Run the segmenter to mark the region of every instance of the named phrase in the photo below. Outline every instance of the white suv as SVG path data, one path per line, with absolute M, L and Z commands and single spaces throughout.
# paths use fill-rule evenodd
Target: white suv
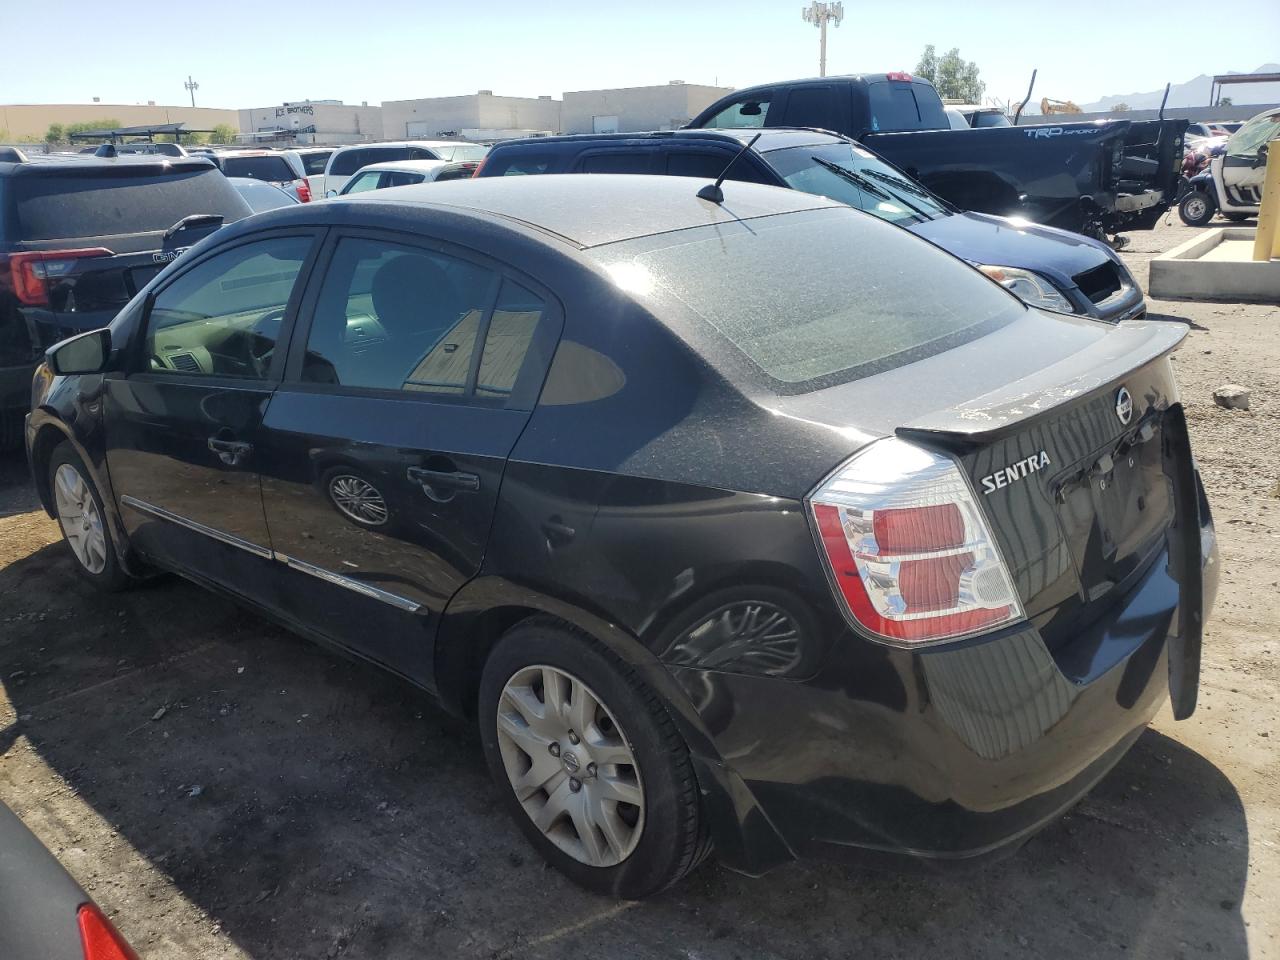
M 488 152 L 487 146 L 461 141 L 399 141 L 354 145 L 338 148 L 330 157 L 325 172 L 323 187 L 325 197 L 335 195 L 341 191 L 350 177 L 362 168 L 380 162 L 412 160 L 481 161 Z

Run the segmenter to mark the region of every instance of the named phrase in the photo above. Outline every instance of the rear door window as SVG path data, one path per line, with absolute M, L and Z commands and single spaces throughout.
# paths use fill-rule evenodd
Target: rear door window
M 197 213 L 221 214 L 227 223 L 248 215 L 249 209 L 224 175 L 212 167 L 159 174 L 153 170 L 135 173 L 122 164 L 106 170 L 40 175 L 24 175 L 7 178 L 17 215 L 18 240 L 44 240 L 140 233 L 167 229 L 182 218 Z
M 556 158 L 552 153 L 524 153 L 499 151 L 484 162 L 483 176 L 507 176 L 540 175 L 550 172 Z
M 935 91 L 927 85 L 904 81 L 886 81 L 868 83 L 867 92 L 869 107 L 869 129 L 873 131 L 883 131 L 930 129 L 948 129 L 949 125 L 943 106 Z
M 381 181 L 384 175 L 381 171 L 367 171 L 352 178 L 348 185 L 343 190 L 343 195 L 369 191 L 378 189 L 383 185 Z
M 832 129 L 840 126 L 840 118 L 836 116 L 837 104 L 835 89 L 830 85 L 792 87 L 788 92 L 782 121 L 779 125 Z
M 759 92 L 733 102 L 712 116 L 701 126 L 708 128 L 725 128 L 764 127 L 768 121 L 773 94 L 769 92 Z
M 292 182 L 295 178 L 295 172 L 284 157 L 278 156 L 227 156 L 222 159 L 222 169 L 227 177 L 241 177 L 273 182 Z
M 759 172 L 749 153 L 735 160 L 736 150 L 707 150 L 703 151 L 673 150 L 666 154 L 665 174 L 672 176 L 692 177 L 715 180 L 728 170 L 725 179 L 757 183 L 776 183 Z

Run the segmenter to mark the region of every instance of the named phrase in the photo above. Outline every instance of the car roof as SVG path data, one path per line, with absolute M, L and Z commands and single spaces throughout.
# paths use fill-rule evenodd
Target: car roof
M 366 171 L 394 171 L 417 172 L 429 171 L 445 166 L 452 165 L 451 161 L 420 159 L 419 160 L 383 161 L 363 166 L 356 171 L 356 175 Z
M 457 140 L 404 140 L 402 141 L 383 141 L 346 145 L 336 148 L 335 152 L 344 152 L 356 149 L 410 147 L 436 148 L 445 146 L 478 145 L 469 141 Z
M 469 179 L 396 187 L 337 198 L 315 205 L 303 205 L 289 210 L 300 218 L 325 213 L 350 223 L 352 218 L 340 209 L 364 203 L 409 208 L 444 208 L 490 220 L 503 220 L 545 233 L 582 249 L 661 233 L 817 209 L 849 209 L 833 200 L 805 192 L 734 181 L 724 183 L 725 201 L 719 205 L 695 196 L 702 183 L 694 178 L 602 174 L 589 176 L 555 175 Z
M 810 128 L 696 128 L 667 131 L 652 131 L 606 134 L 580 134 L 551 137 L 537 137 L 505 141 L 492 147 L 493 154 L 511 147 L 537 147 L 538 145 L 632 143 L 650 142 L 659 140 L 717 142 L 733 147 L 748 143 L 756 136 L 760 137 L 753 149 L 761 153 L 788 147 L 835 141 L 847 142 L 846 138 L 834 133 Z
M 143 168 L 138 172 L 177 172 L 199 168 L 213 168 L 212 162 L 203 156 L 172 157 L 159 154 L 124 154 L 113 157 L 101 157 L 91 154 L 56 154 L 50 155 L 30 154 L 25 161 L 14 162 L 6 161 L 0 162 L 0 175 L 17 176 L 35 176 L 65 173 L 89 173 L 127 167 Z

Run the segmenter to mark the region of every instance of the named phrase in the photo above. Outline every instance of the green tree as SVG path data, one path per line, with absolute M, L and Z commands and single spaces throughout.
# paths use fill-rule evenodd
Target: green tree
M 119 120 L 115 118 L 104 118 L 95 120 L 78 122 L 66 125 L 65 132 L 68 136 L 74 133 L 83 133 L 93 130 L 118 128 L 122 125 Z
M 1110 107 L 1111 112 L 1127 112 L 1132 108 L 1124 101 L 1113 104 L 1111 108 Z
M 214 128 L 212 133 L 209 138 L 209 142 L 215 144 L 227 144 L 234 143 L 236 138 L 236 131 L 228 124 L 218 124 Z
M 926 46 L 915 71 L 916 75 L 931 82 L 941 97 L 971 103 L 980 103 L 985 91 L 985 84 L 980 79 L 976 63 L 962 59 L 957 48 L 953 48 L 941 57 L 937 56 L 934 44 Z
M 57 123 L 53 123 L 49 125 L 44 137 L 45 142 L 52 144 L 65 141 L 65 130 L 62 124 Z

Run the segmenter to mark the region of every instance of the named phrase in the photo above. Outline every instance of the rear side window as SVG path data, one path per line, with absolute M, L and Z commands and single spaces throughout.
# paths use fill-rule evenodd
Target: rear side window
M 384 173 L 381 187 L 395 187 L 421 183 L 425 178 L 424 174 L 405 171 L 388 171 Z
M 948 129 L 949 125 L 944 108 L 935 91 L 927 85 L 901 81 L 881 81 L 868 84 L 867 91 L 869 106 L 868 128 L 873 131 L 885 130 Z
M 585 173 L 646 174 L 652 170 L 653 151 L 636 151 L 614 150 L 612 151 L 590 154 L 582 158 L 578 168 Z
M 762 127 L 766 125 L 771 105 L 772 94 L 765 92 L 735 101 L 716 113 L 700 126 L 708 128 L 725 128 Z
M 227 177 L 242 177 L 272 182 L 290 182 L 295 179 L 295 172 L 283 156 L 227 156 L 222 159 L 222 169 Z
M 672 235 L 669 245 L 621 260 L 619 250 L 600 249 L 608 269 L 629 281 L 675 297 L 764 373 L 779 392 L 795 392 L 853 379 L 901 366 L 972 340 L 1019 317 L 1025 309 L 1017 299 L 961 261 L 943 253 L 908 232 L 847 209 L 757 219 L 739 231 L 688 231 Z M 804 262 L 804 271 L 781 269 L 781 265 Z
M 227 223 L 248 215 L 249 209 L 223 174 L 214 168 L 159 174 L 154 171 L 134 174 L 123 165 L 99 172 L 34 176 L 28 175 L 9 178 L 9 187 L 17 211 L 18 240 L 44 240 L 102 236 L 165 230 L 184 217 L 199 213 L 221 214 Z
M 317 152 L 300 154 L 305 171 L 308 176 L 324 174 L 331 152 Z
M 482 173 L 483 176 L 506 176 L 539 175 L 548 173 L 556 158 L 551 154 L 529 154 L 500 151 L 486 160 Z
M 984 111 L 979 111 L 974 116 L 972 126 L 976 128 L 1006 127 L 1011 125 L 1007 116 L 1000 112 Z

